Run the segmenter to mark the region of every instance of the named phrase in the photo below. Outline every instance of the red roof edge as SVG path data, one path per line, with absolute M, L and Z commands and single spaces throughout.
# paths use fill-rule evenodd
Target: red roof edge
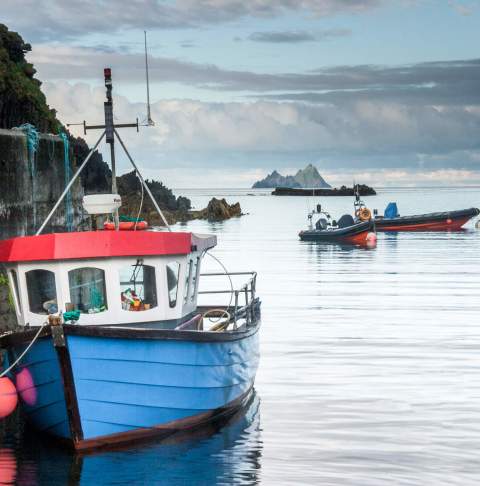
M 185 232 L 167 232 L 139 231 L 126 232 L 112 231 L 56 233 L 35 236 L 26 236 L 0 241 L 0 263 L 59 260 L 141 256 L 182 255 L 189 254 L 192 250 L 192 234 Z

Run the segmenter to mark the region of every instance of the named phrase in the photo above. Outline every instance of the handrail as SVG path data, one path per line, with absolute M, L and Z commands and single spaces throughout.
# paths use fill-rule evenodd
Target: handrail
M 257 271 L 246 271 L 244 272 L 229 272 L 225 273 L 225 272 L 202 273 L 199 275 L 204 276 L 215 276 L 234 275 L 257 275 Z
M 236 272 L 220 273 L 222 272 L 204 273 L 200 274 L 200 277 L 205 276 L 222 276 L 227 275 L 231 276 L 248 275 L 252 277 L 238 289 L 222 290 L 213 290 L 199 291 L 196 293 L 205 295 L 208 294 L 234 294 L 234 311 L 232 314 L 234 326 L 235 330 L 237 327 L 237 321 L 239 306 L 239 301 L 240 295 L 244 295 L 245 301 L 244 306 L 240 306 L 240 309 L 245 309 L 245 317 L 248 325 L 253 321 L 253 312 L 252 305 L 255 300 L 257 271 L 248 271 L 246 272 Z

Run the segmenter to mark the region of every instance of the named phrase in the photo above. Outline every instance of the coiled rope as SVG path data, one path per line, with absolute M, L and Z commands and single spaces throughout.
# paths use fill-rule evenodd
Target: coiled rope
M 220 259 L 213 255 L 207 250 L 205 254 L 209 256 L 217 262 L 222 268 L 225 274 L 228 278 L 230 283 L 231 290 L 229 303 L 226 309 L 217 308 L 208 310 L 202 315 L 202 320 L 210 314 L 213 313 L 220 313 L 216 320 L 213 316 L 208 319 L 215 324 L 210 328 L 210 331 L 218 331 L 223 330 L 227 328 L 230 322 L 232 315 L 227 311 L 230 309 L 235 291 L 234 290 L 233 283 L 230 275 L 227 269 Z M 227 318 L 223 321 L 220 320 L 225 317 Z

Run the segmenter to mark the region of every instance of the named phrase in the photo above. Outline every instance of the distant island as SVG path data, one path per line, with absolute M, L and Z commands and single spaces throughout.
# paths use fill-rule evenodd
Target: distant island
M 351 196 L 355 196 L 355 189 L 352 187 L 341 186 L 340 188 L 328 189 L 313 189 L 295 188 L 277 187 L 272 193 L 272 195 L 281 196 Z M 376 191 L 372 188 L 366 185 L 361 184 L 357 186 L 360 197 L 361 196 L 365 196 L 376 195 Z
M 259 181 L 255 182 L 252 188 L 256 189 L 261 188 L 275 188 L 279 187 L 286 188 L 316 188 L 329 189 L 331 187 L 323 178 L 319 173 L 316 167 L 309 163 L 303 170 L 299 170 L 294 176 L 290 175 L 284 176 L 280 174 L 275 170 L 265 178 Z

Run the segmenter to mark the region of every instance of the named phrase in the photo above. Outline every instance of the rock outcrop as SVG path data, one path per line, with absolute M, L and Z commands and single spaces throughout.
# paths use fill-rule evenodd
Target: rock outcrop
M 327 196 L 355 196 L 355 190 L 358 186 L 358 191 L 360 196 L 365 196 L 376 195 L 376 191 L 372 188 L 366 185 L 361 184 L 354 188 L 352 187 L 341 186 L 340 188 L 326 189 L 314 189 L 292 188 L 277 188 L 270 194 L 278 196 Z
M 241 208 L 240 203 L 228 204 L 226 200 L 222 199 L 212 198 L 209 202 L 206 208 L 200 211 L 196 212 L 194 211 L 190 213 L 193 219 L 206 219 L 210 221 L 221 221 L 236 217 L 242 216 L 242 212 Z
M 165 187 L 162 183 L 147 180 L 146 183 L 159 204 L 169 224 L 174 224 L 178 222 L 185 222 L 196 219 L 206 219 L 210 221 L 220 221 L 242 215 L 240 203 L 228 204 L 225 199 L 212 198 L 205 209 L 197 210 L 191 210 L 191 203 L 189 199 L 182 196 L 176 197 L 171 190 Z M 122 198 L 121 215 L 135 218 L 140 213 L 140 219 L 146 220 L 151 226 L 160 226 L 164 224 L 157 212 L 146 191 L 142 198 L 141 183 L 134 171 L 117 178 L 118 191 Z
M 256 182 L 252 187 L 255 188 L 275 188 L 279 187 L 286 188 L 329 188 L 331 187 L 323 178 L 319 173 L 316 167 L 309 163 L 304 169 L 298 170 L 295 176 L 289 175 L 283 176 L 275 170 L 264 179 Z

